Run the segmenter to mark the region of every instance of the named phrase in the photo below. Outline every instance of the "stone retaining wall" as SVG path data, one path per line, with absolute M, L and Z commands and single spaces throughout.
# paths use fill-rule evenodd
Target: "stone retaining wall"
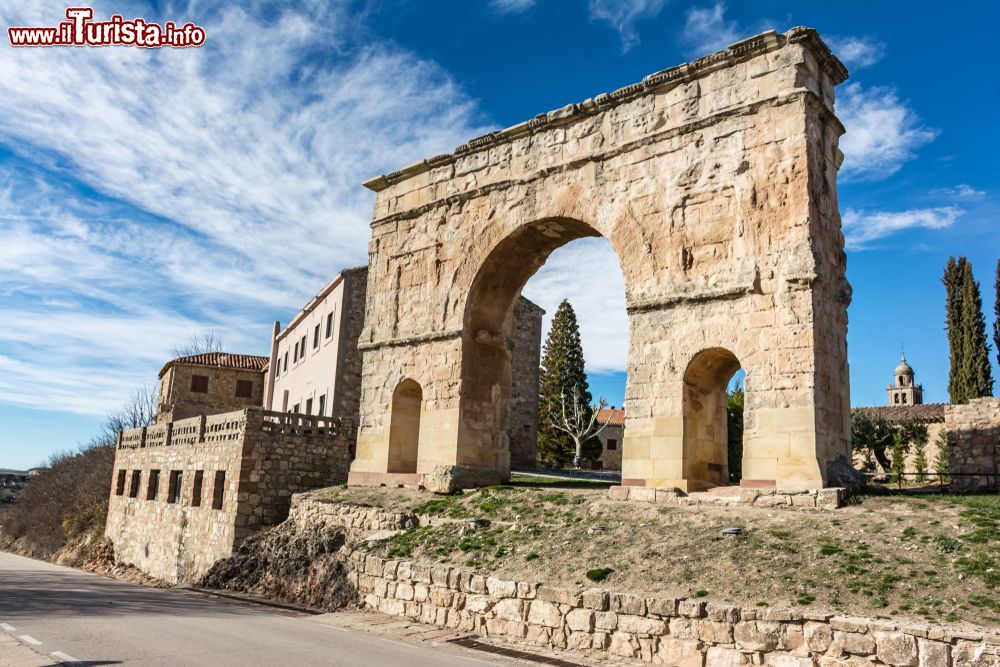
M 596 589 L 566 590 L 532 582 L 501 579 L 458 568 L 377 557 L 347 544 L 343 549 L 351 568 L 348 577 L 366 608 L 441 627 L 527 644 L 580 652 L 596 657 L 687 667 L 722 667 L 742 665 L 772 665 L 782 667 L 870 667 L 878 665 L 937 667 L 1000 667 L 1000 635 L 961 631 L 945 627 L 839 616 L 818 611 L 748 608 L 700 599 L 640 595 Z M 412 525 L 417 518 L 410 513 L 316 501 L 304 495 L 293 502 L 292 520 L 336 521 L 339 516 L 356 532 Z
M 847 497 L 847 490 L 843 488 L 827 488 L 818 490 L 759 488 L 740 488 L 738 496 L 715 495 L 708 493 L 687 494 L 678 489 L 631 486 L 615 486 L 608 489 L 608 498 L 612 500 L 681 506 L 690 505 L 724 505 L 737 504 L 764 507 L 779 507 L 809 509 L 837 509 L 845 504 Z

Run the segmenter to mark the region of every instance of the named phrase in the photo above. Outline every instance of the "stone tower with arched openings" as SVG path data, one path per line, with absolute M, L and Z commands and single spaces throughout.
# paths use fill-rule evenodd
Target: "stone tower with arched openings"
M 894 377 L 893 384 L 888 386 L 888 402 L 889 406 L 922 404 L 922 386 L 914 383 L 914 370 L 907 362 L 903 353 L 900 363 L 894 371 Z

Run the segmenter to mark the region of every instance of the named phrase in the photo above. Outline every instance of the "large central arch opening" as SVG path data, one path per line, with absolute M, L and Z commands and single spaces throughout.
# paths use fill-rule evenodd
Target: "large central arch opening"
M 515 331 L 519 297 L 523 294 L 546 310 L 546 325 L 541 335 L 544 344 L 548 324 L 562 298 L 569 298 L 575 307 L 584 306 L 575 295 L 586 295 L 588 283 L 605 280 L 617 285 L 621 295 L 612 306 L 622 311 L 614 320 L 621 322 L 622 358 L 619 396 L 624 396 L 624 352 L 627 348 L 627 327 L 624 316 L 624 289 L 618 260 L 608 241 L 592 226 L 575 219 L 553 218 L 538 221 L 520 228 L 497 244 L 481 267 L 472 285 L 466 306 L 464 324 L 461 402 L 463 416 L 458 459 L 470 465 L 485 466 L 498 465 L 499 469 L 509 470 L 510 410 L 513 379 L 511 374 L 512 336 Z M 587 258 L 586 248 L 574 247 L 559 250 L 579 239 L 588 239 L 586 247 L 606 246 L 601 267 L 588 260 L 574 262 L 572 257 Z M 603 466 L 601 451 L 607 444 L 594 437 L 589 443 L 587 466 Z M 556 251 L 560 251 L 550 267 L 557 271 L 541 273 L 542 281 L 534 288 L 525 290 L 526 285 Z M 586 355 L 588 327 L 597 319 L 589 306 L 581 324 Z M 615 434 L 610 443 L 617 457 L 611 467 L 620 467 L 622 438 Z M 595 400 L 604 391 L 593 391 Z M 565 252 L 566 262 L 560 261 Z

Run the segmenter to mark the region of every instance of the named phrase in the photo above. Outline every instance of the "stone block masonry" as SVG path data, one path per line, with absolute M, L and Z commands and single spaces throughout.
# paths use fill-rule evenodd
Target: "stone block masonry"
M 204 574 L 217 560 L 230 556 L 248 535 L 261 528 L 282 522 L 288 515 L 292 493 L 345 482 L 350 461 L 349 452 L 357 424 L 350 419 L 309 417 L 250 408 L 235 412 L 194 418 L 128 431 L 118 441 L 105 534 L 115 545 L 116 558 L 170 583 L 194 581 Z
M 704 667 L 767 665 L 786 667 L 872 667 L 878 665 L 936 667 L 1000 667 L 1000 635 L 947 627 L 840 616 L 812 609 L 790 610 L 740 606 L 694 598 L 662 597 L 592 588 L 572 590 L 551 587 L 538 582 L 506 580 L 452 566 L 382 558 L 350 545 L 360 543 L 366 531 L 411 528 L 418 519 L 412 514 L 314 500 L 298 495 L 290 519 L 305 526 L 322 520 L 347 527 L 348 543 L 341 548 L 351 568 L 347 575 L 365 607 L 431 625 L 513 642 L 579 652 L 596 658 L 625 659 L 660 665 Z
M 695 491 L 728 481 L 725 433 L 725 389 L 738 368 L 747 372 L 743 475 L 748 485 L 816 489 L 843 484 L 834 474 L 850 457 L 850 407 L 846 347 L 847 309 L 851 296 L 836 196 L 842 126 L 834 114 L 834 89 L 848 74 L 812 29 L 795 28 L 783 34 L 768 31 L 701 59 L 657 72 L 619 90 L 558 109 L 365 183 L 375 193 L 365 323 L 359 342 L 363 357 L 358 454 L 352 466 L 352 479 L 364 484 L 393 474 L 430 475 L 444 468 L 467 483 L 494 483 L 508 478 L 514 450 L 511 446 L 513 314 L 523 285 L 556 249 L 578 238 L 603 236 L 621 263 L 630 329 L 621 476 L 630 483 Z M 419 436 L 400 448 L 394 425 L 418 420 L 396 398 L 404 383 L 420 386 Z
M 968 491 L 983 488 L 1000 489 L 1000 398 L 988 397 L 973 400 L 965 405 L 945 405 L 945 427 L 947 432 L 950 472 L 955 474 L 950 481 L 950 489 L 957 491 Z

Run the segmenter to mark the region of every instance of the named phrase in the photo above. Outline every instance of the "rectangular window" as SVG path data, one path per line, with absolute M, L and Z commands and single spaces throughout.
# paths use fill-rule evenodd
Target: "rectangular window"
M 180 501 L 181 491 L 183 478 L 182 471 L 175 471 L 170 472 L 167 502 L 173 504 L 178 504 Z
M 154 500 L 157 498 L 159 477 L 160 471 L 158 470 L 150 470 L 149 476 L 146 500 Z
M 283 366 L 285 370 L 286 374 L 288 371 L 288 365 L 289 363 L 288 358 L 288 354 L 287 349 L 284 355 L 284 362 Z
M 617 450 L 618 442 L 617 444 L 617 439 L 610 439 L 610 437 L 607 441 L 607 451 L 613 451 Z
M 191 375 L 191 392 L 200 393 L 207 393 L 209 386 L 209 377 L 202 375 Z
M 322 395 L 319 399 L 318 406 L 317 415 L 323 417 L 321 416 L 325 416 L 325 406 L 326 396 Z
M 310 398 L 306 400 L 306 414 L 311 416 L 312 412 L 312 404 L 313 400 Z
M 319 347 L 320 337 L 320 326 L 321 325 L 317 324 L 314 329 L 313 344 L 313 348 L 315 349 Z
M 280 357 L 276 359 L 275 372 L 275 377 L 276 377 L 280 376 L 281 364 L 281 359 Z
M 297 362 L 298 361 L 299 353 L 299 346 L 298 342 L 296 342 L 294 347 L 293 356 L 293 363 Z
M 300 404 L 295 404 L 293 407 L 293 408 L 292 412 L 298 414 L 300 413 Z
M 129 497 L 135 498 L 138 497 L 141 481 L 141 470 L 133 470 L 131 480 L 129 492 Z
M 306 335 L 302 335 L 300 343 L 300 358 L 305 358 L 306 346 Z
M 236 380 L 235 396 L 239 398 L 251 398 L 253 394 L 253 381 L 249 380 Z
M 325 336 L 327 338 L 332 336 L 333 331 L 333 327 L 334 313 L 332 312 L 327 315 L 326 321 Z
M 124 495 L 126 480 L 126 472 L 124 469 L 120 469 L 117 474 L 116 487 L 116 495 L 120 496 Z
M 194 476 L 192 494 L 191 505 L 198 508 L 201 504 L 203 480 L 203 470 L 196 470 Z
M 220 511 L 223 507 L 226 475 L 224 471 L 216 471 L 214 483 L 212 508 Z

